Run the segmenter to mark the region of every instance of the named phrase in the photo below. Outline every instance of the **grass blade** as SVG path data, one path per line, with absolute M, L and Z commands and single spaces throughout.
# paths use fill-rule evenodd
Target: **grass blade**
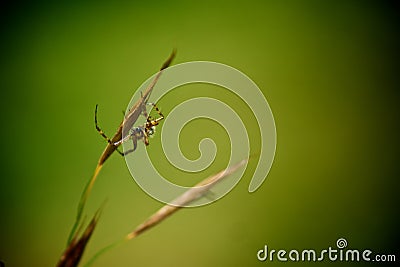
M 142 96 L 134 106 L 133 106 L 128 114 L 121 123 L 116 132 L 111 140 L 113 144 L 114 143 L 122 139 L 123 128 L 128 129 L 132 127 L 139 117 L 145 107 L 146 104 L 153 89 L 161 75 L 163 70 L 168 67 L 171 63 L 175 56 L 176 52 L 174 49 L 173 51 L 167 60 L 163 64 L 156 76 L 151 83 L 146 89 Z M 76 232 L 78 225 L 80 224 L 84 208 L 91 191 L 101 169 L 103 165 L 110 156 L 115 152 L 119 145 L 115 145 L 108 143 L 105 149 L 101 155 L 98 162 L 96 167 L 94 173 L 86 185 L 80 199 L 77 210 L 77 213 L 74 224 L 71 230 L 67 242 L 68 246 Z
M 249 159 L 244 159 L 233 166 L 207 178 L 193 187 L 189 189 L 184 193 L 173 201 L 172 205 L 167 204 L 160 209 L 132 231 L 132 232 L 125 236 L 125 238 L 110 245 L 97 252 L 85 265 L 85 267 L 89 267 L 103 254 L 111 249 L 128 241 L 136 237 L 160 223 L 180 209 L 182 208 L 182 206 L 198 199 L 204 196 L 213 187 L 219 182 L 225 178 L 232 174 L 247 163 Z
M 78 231 L 74 236 L 58 262 L 57 267 L 77 267 L 82 257 L 86 247 L 93 233 L 98 221 L 100 214 L 100 209 L 95 215 L 79 239 L 78 238 Z

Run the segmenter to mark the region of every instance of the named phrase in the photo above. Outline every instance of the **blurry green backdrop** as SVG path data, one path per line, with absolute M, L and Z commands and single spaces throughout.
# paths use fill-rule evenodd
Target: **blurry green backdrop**
M 236 188 L 223 199 L 205 207 L 182 210 L 155 228 L 136 239 L 103 255 L 94 266 L 240 266 L 290 265 L 298 263 L 258 262 L 256 252 L 265 245 L 275 249 L 324 249 L 334 245 L 338 238 L 345 237 L 351 248 L 370 249 L 377 253 L 398 255 L 399 224 L 398 193 L 398 79 L 395 67 L 398 63 L 398 25 L 399 5 L 394 1 L 201 1 L 84 2 L 69 3 L 2 4 L 0 32 L 1 137 L 2 143 L 0 189 L 0 259 L 8 266 L 54 266 L 63 251 L 83 187 L 91 175 L 105 143 L 94 129 L 93 115 L 95 104 L 100 104 L 99 115 L 102 127 L 109 135 L 113 134 L 134 91 L 151 75 L 155 73 L 174 47 L 179 49 L 175 63 L 198 60 L 207 60 L 225 63 L 242 71 L 260 86 L 272 109 L 277 127 L 277 150 L 274 164 L 265 183 L 253 195 L 247 192 L 250 175 L 245 176 Z M 130 176 L 123 158 L 114 154 L 106 164 L 97 181 L 85 212 L 89 218 L 104 200 L 109 200 L 83 259 L 87 260 L 102 247 L 121 238 L 163 205 L 141 191 Z M 204 126 L 199 122 L 195 129 L 204 129 L 198 136 L 209 133 L 225 135 L 216 125 Z M 172 96 L 162 101 L 161 107 L 166 114 L 177 104 Z M 197 143 L 183 151 L 196 158 Z M 226 162 L 223 153 L 218 155 L 216 171 Z M 189 126 L 181 141 L 185 144 L 191 142 Z M 157 136 L 148 149 L 157 149 Z

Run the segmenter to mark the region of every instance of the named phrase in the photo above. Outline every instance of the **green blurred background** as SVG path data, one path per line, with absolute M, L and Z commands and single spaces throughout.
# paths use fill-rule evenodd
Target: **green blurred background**
M 247 191 L 250 178 L 249 172 L 234 190 L 220 201 L 208 206 L 183 210 L 140 237 L 103 255 L 94 266 L 228 266 L 302 265 L 298 263 L 258 262 L 255 253 L 266 244 L 273 249 L 323 249 L 334 245 L 338 238 L 345 237 L 351 248 L 370 249 L 377 253 L 398 254 L 399 227 L 398 190 L 398 73 L 394 70 L 398 62 L 398 27 L 399 5 L 394 1 L 190 1 L 109 2 L 84 2 L 69 3 L 1 4 L 1 52 L 0 68 L 2 135 L 0 194 L 0 259 L 8 266 L 54 266 L 63 251 L 83 187 L 91 175 L 105 143 L 94 129 L 93 115 L 95 104 L 100 104 L 99 118 L 106 133 L 113 134 L 122 117 L 121 110 L 125 109 L 134 91 L 159 68 L 174 46 L 179 50 L 174 64 L 188 61 L 207 60 L 224 63 L 243 71 L 261 88 L 274 113 L 278 140 L 275 161 L 267 179 L 260 189 L 251 195 Z M 139 189 L 129 174 L 124 159 L 114 154 L 106 164 L 96 183 L 85 213 L 89 219 L 104 200 L 108 199 L 103 215 L 85 254 L 84 262 L 102 247 L 121 238 L 155 211 L 162 206 Z M 166 114 L 176 104 L 172 97 L 163 100 L 161 106 Z M 216 125 L 211 132 L 199 122 L 200 136 L 209 132 L 225 135 Z M 192 145 L 183 152 L 196 156 L 198 145 Z M 226 162 L 223 153 L 218 156 L 216 171 Z M 184 134 L 181 141 L 185 145 L 193 141 Z M 148 149 L 157 149 L 157 136 Z M 249 132 L 257 131 L 249 123 Z

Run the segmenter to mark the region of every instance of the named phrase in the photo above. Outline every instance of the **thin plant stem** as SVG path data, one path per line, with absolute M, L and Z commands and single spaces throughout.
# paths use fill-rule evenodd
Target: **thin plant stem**
M 99 174 L 102 167 L 108 158 L 116 151 L 120 144 L 116 145 L 114 144 L 123 138 L 123 132 L 128 132 L 123 130 L 132 128 L 132 127 L 139 117 L 142 112 L 146 107 L 147 102 L 153 89 L 160 77 L 164 69 L 168 67 L 171 63 L 176 53 L 175 49 L 173 51 L 167 60 L 163 64 L 159 71 L 151 83 L 147 88 L 138 101 L 131 109 L 127 115 L 121 123 L 116 132 L 111 140 L 107 145 L 100 157 L 94 172 L 91 178 L 86 185 L 83 191 L 78 205 L 76 218 L 73 226 L 71 230 L 67 242 L 67 246 L 71 241 L 76 232 L 77 228 L 81 221 L 84 208 L 88 199 L 94 184 Z
M 186 205 L 200 198 L 209 193 L 212 188 L 218 183 L 229 176 L 234 173 L 248 162 L 248 159 L 243 159 L 235 165 L 223 170 L 218 173 L 211 176 L 205 179 L 193 187 L 189 189 L 181 195 L 174 200 L 173 200 L 171 204 L 167 204 L 165 205 L 132 231 L 123 238 L 123 239 L 105 247 L 96 253 L 85 265 L 85 267 L 89 267 L 103 254 L 113 248 L 131 240 L 160 223 L 180 209 Z

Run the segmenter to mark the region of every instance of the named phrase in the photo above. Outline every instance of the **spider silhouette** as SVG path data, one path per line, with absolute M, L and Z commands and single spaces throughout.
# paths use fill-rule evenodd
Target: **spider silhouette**
M 149 137 L 155 133 L 156 126 L 159 125 L 160 121 L 164 119 L 164 116 L 156 105 L 155 103 L 147 103 L 147 105 L 152 105 L 156 110 L 160 117 L 154 119 L 148 115 L 145 109 L 142 113 L 147 119 L 145 124 L 141 126 L 134 127 L 128 131 L 130 133 L 120 140 L 116 142 L 112 142 L 101 129 L 98 125 L 97 118 L 97 104 L 95 111 L 95 125 L 96 129 L 99 133 L 108 143 L 113 145 L 118 146 L 128 140 L 131 139 L 133 143 L 133 149 L 128 150 L 124 152 L 117 150 L 123 157 L 130 153 L 136 150 L 137 146 L 137 141 L 142 139 L 144 143 L 147 147 L 149 144 Z

